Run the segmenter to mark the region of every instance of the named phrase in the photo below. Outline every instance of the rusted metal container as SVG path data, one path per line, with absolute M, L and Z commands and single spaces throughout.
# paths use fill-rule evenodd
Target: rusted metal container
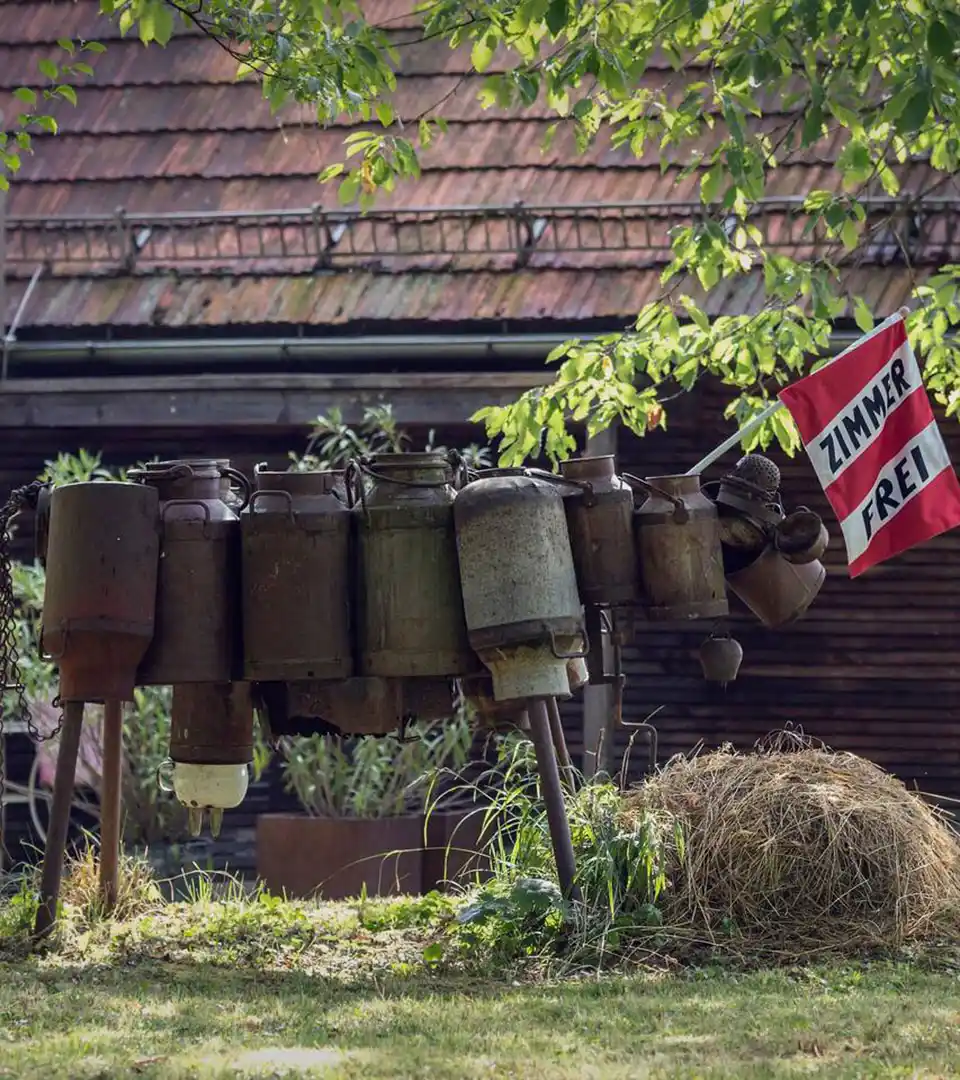
M 239 805 L 245 797 L 248 785 L 248 765 L 253 759 L 253 707 L 249 683 L 243 682 L 181 684 L 173 687 L 171 713 L 170 751 L 172 787 L 177 799 L 191 810 L 191 833 L 199 834 L 204 809 L 210 812 L 211 831 L 217 836 L 223 811 Z
M 718 515 L 714 504 L 702 493 L 698 476 L 680 475 L 640 479 L 627 477 L 648 493 L 648 497 L 634 514 L 635 543 L 647 617 L 652 620 L 675 621 L 723 616 L 728 613 Z
M 385 735 L 400 729 L 404 715 L 403 680 L 359 676 L 339 681 L 303 680 L 292 682 L 262 682 L 255 684 L 255 693 L 261 718 L 266 718 L 272 736 L 322 734 L 347 735 Z
M 161 552 L 155 636 L 138 672 L 139 685 L 231 682 L 242 673 L 240 584 L 240 525 L 238 516 L 222 501 L 222 469 L 215 460 L 154 462 L 129 474 L 158 492 L 160 502 Z
M 63 701 L 102 702 L 106 700 L 132 700 L 137 668 L 154 635 L 159 552 L 157 491 L 136 484 L 89 482 L 69 485 L 52 490 L 49 502 L 49 533 L 46 545 L 46 574 L 42 622 L 43 648 L 59 667 L 60 695 Z
M 342 472 L 270 472 L 255 470 L 256 487 L 241 517 L 244 678 L 257 681 L 336 680 L 349 678 L 353 673 L 351 633 L 351 512 L 333 490 L 342 478 Z
M 638 578 L 632 527 L 635 500 L 632 488 L 616 475 L 614 455 L 572 459 L 561 463 L 561 476 L 576 487 L 562 489 L 569 535 L 576 572 L 580 598 L 584 604 L 615 606 L 634 604 L 638 598 Z
M 802 564 L 821 559 L 826 552 L 829 542 L 829 533 L 819 515 L 805 507 L 800 507 L 785 516 L 778 524 L 774 533 L 774 546 L 788 561 L 797 564 Z
M 768 629 L 773 629 L 795 621 L 805 613 L 821 589 L 826 575 L 825 567 L 817 559 L 800 565 L 789 562 L 771 545 L 759 556 L 742 568 L 728 573 L 726 579 L 730 588 Z
M 454 507 L 462 589 L 470 643 L 493 675 L 494 697 L 499 701 L 533 697 L 570 696 L 566 661 L 587 654 L 586 636 L 562 497 L 554 484 L 514 470 L 489 470 L 458 492 Z
M 453 514 L 452 466 L 442 453 L 378 454 L 354 465 L 351 471 L 351 499 L 358 527 L 359 667 L 363 675 L 400 678 L 409 677 L 452 678 L 478 668 L 468 643 L 461 595 Z
M 721 541 L 725 547 L 739 551 L 759 554 L 768 542 L 773 530 L 784 516 L 779 497 L 780 471 L 774 462 L 760 454 L 748 454 L 741 458 L 732 472 L 716 483 L 706 487 L 717 487 L 716 502 L 720 523 Z

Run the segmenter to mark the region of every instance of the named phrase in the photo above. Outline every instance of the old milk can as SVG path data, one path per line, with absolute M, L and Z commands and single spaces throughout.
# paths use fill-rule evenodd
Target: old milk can
M 227 683 L 239 675 L 242 665 L 239 591 L 240 535 L 239 517 L 221 500 L 223 467 L 213 460 L 153 462 L 129 474 L 158 491 L 160 501 L 161 551 L 155 636 L 138 673 L 138 684 Z M 247 484 L 241 473 L 230 473 Z
M 198 835 L 202 826 L 203 810 L 209 810 L 211 830 L 215 837 L 219 832 L 223 811 L 238 806 L 246 795 L 248 784 L 248 765 L 253 759 L 253 708 L 249 683 L 182 683 L 173 687 L 171 712 L 170 757 L 166 765 L 169 775 L 166 785 L 189 810 L 191 834 Z
M 43 649 L 59 667 L 60 695 L 64 701 L 132 700 L 137 668 L 154 634 L 159 550 L 157 491 L 130 483 L 94 482 L 73 484 L 52 490 L 49 502 L 49 527 L 45 555 L 47 569 L 43 601 L 42 632 Z
M 342 472 L 266 472 L 259 465 L 255 472 L 256 488 L 241 516 L 244 677 L 255 681 L 338 680 L 352 676 L 350 565 L 351 513 L 334 491 Z
M 452 466 L 441 453 L 379 454 L 352 464 L 350 477 L 351 499 L 358 528 L 359 663 L 362 675 L 398 678 L 414 677 L 452 678 L 476 669 L 477 662 L 468 645 L 460 587 L 453 513 Z
M 818 559 L 798 564 L 789 561 L 771 544 L 761 554 L 737 569 L 728 569 L 726 581 L 730 588 L 769 630 L 794 622 L 805 613 L 821 589 L 826 575 L 825 567 Z
M 562 497 L 554 483 L 525 474 L 523 470 L 486 470 L 459 492 L 454 506 L 461 580 L 470 643 L 492 674 L 494 698 L 498 701 L 570 695 L 567 660 L 587 654 L 587 642 Z
M 634 551 L 633 530 L 634 494 L 628 484 L 616 475 L 614 455 L 572 459 L 561 463 L 561 475 L 570 485 L 561 486 L 580 596 L 584 604 L 615 606 L 634 604 L 638 598 L 637 564 Z
M 647 617 L 654 620 L 674 621 L 724 616 L 728 611 L 718 517 L 715 505 L 701 492 L 699 476 L 679 475 L 641 479 L 626 477 L 649 495 L 634 514 L 635 543 Z

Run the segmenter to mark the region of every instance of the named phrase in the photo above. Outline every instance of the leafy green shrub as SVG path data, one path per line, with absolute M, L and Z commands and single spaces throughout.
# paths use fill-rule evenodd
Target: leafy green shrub
M 301 806 L 309 815 L 336 818 L 383 818 L 415 813 L 422 810 L 433 777 L 441 770 L 460 771 L 467 762 L 473 737 L 472 724 L 462 712 L 450 720 L 437 723 L 422 722 L 409 725 L 404 736 L 338 738 L 324 735 L 285 739 L 281 745 L 281 766 L 286 787 L 296 795 Z
M 663 922 L 659 901 L 668 884 L 665 869 L 672 846 L 682 842 L 671 818 L 650 813 L 624 816 L 621 791 L 605 777 L 583 781 L 565 799 L 577 867 L 580 903 L 569 903 L 560 892 L 546 811 L 542 801 L 533 743 L 517 734 L 501 741 L 497 763 L 472 786 L 491 793 L 485 815 L 482 845 L 491 865 L 492 879 L 473 893 L 458 916 L 455 940 L 469 958 L 501 961 L 562 951 L 570 958 L 592 961 L 621 955 L 637 939 L 647 939 Z
M 405 452 L 414 448 L 414 439 L 398 425 L 390 405 L 366 407 L 361 422 L 355 426 L 345 423 L 341 411 L 337 408 L 319 416 L 314 423 L 304 455 L 289 453 L 291 471 L 324 471 L 344 468 L 351 459 L 376 454 Z M 487 468 L 492 464 L 488 448 L 472 443 L 459 451 L 466 463 L 475 468 Z M 447 448 L 435 443 L 435 432 L 430 429 L 421 449 L 426 452 L 445 452 Z

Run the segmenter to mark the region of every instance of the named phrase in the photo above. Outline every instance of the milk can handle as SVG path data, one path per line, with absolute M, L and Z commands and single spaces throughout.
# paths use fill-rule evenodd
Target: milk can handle
M 689 512 L 682 499 L 667 492 L 648 481 L 628 473 L 622 473 L 622 479 L 632 486 L 637 486 L 650 493 L 656 494 L 674 504 L 674 519 L 677 524 L 685 524 L 689 519 Z
M 582 659 L 587 657 L 590 651 L 590 643 L 585 625 L 580 624 L 576 633 L 582 638 L 582 647 L 580 651 L 561 652 L 558 648 L 556 639 L 556 635 L 553 629 L 548 629 L 550 641 L 551 651 L 555 658 L 563 660 L 576 659 Z
M 250 480 L 240 471 L 230 466 L 224 466 L 220 468 L 221 476 L 236 480 L 241 490 L 241 504 L 238 509 L 240 512 L 250 504 L 252 491 L 252 486 Z
M 209 504 L 203 500 L 195 499 L 176 499 L 165 502 L 161 508 L 160 517 L 161 526 L 165 525 L 166 511 L 172 506 L 182 506 L 186 505 L 199 506 L 204 510 L 203 533 L 206 538 L 207 532 L 207 528 L 211 520 L 211 516 Z
M 44 635 L 43 628 L 41 627 L 39 655 L 40 659 L 46 662 L 54 663 L 63 658 L 67 651 L 69 636 L 69 630 L 66 624 L 66 620 L 61 620 L 58 628 L 62 636 L 62 645 L 58 653 L 54 654 L 47 653 L 44 649 L 42 644 Z
M 173 769 L 175 764 L 172 758 L 168 757 L 159 763 L 156 770 L 156 777 L 157 785 L 160 791 L 166 794 L 172 793 L 175 789 L 171 778 L 168 773 Z
M 589 481 L 577 480 L 534 467 L 529 468 L 524 468 L 524 474 L 537 479 L 542 479 L 549 482 L 557 484 L 564 484 L 573 487 L 582 491 L 591 497 L 594 491 L 593 486 Z
M 195 475 L 193 468 L 184 462 L 174 465 L 167 469 L 162 471 L 135 469 L 128 470 L 127 475 L 137 480 L 150 481 L 192 477 Z
M 254 510 L 257 500 L 262 496 L 279 496 L 285 498 L 287 502 L 287 512 L 292 522 L 296 522 L 296 513 L 293 506 L 293 499 L 290 492 L 282 489 L 258 489 L 250 495 L 247 505 L 252 512 Z

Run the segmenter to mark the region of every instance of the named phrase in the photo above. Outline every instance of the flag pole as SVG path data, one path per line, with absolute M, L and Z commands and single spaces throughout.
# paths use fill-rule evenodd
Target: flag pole
M 767 407 L 748 421 L 744 426 L 732 434 L 687 471 L 686 476 L 698 475 L 738 444 L 784 406 L 779 400 L 775 400 Z M 909 306 L 902 306 L 898 311 L 884 320 L 870 331 L 860 337 L 834 357 L 827 361 L 827 365 L 846 355 L 909 314 L 910 310 Z

